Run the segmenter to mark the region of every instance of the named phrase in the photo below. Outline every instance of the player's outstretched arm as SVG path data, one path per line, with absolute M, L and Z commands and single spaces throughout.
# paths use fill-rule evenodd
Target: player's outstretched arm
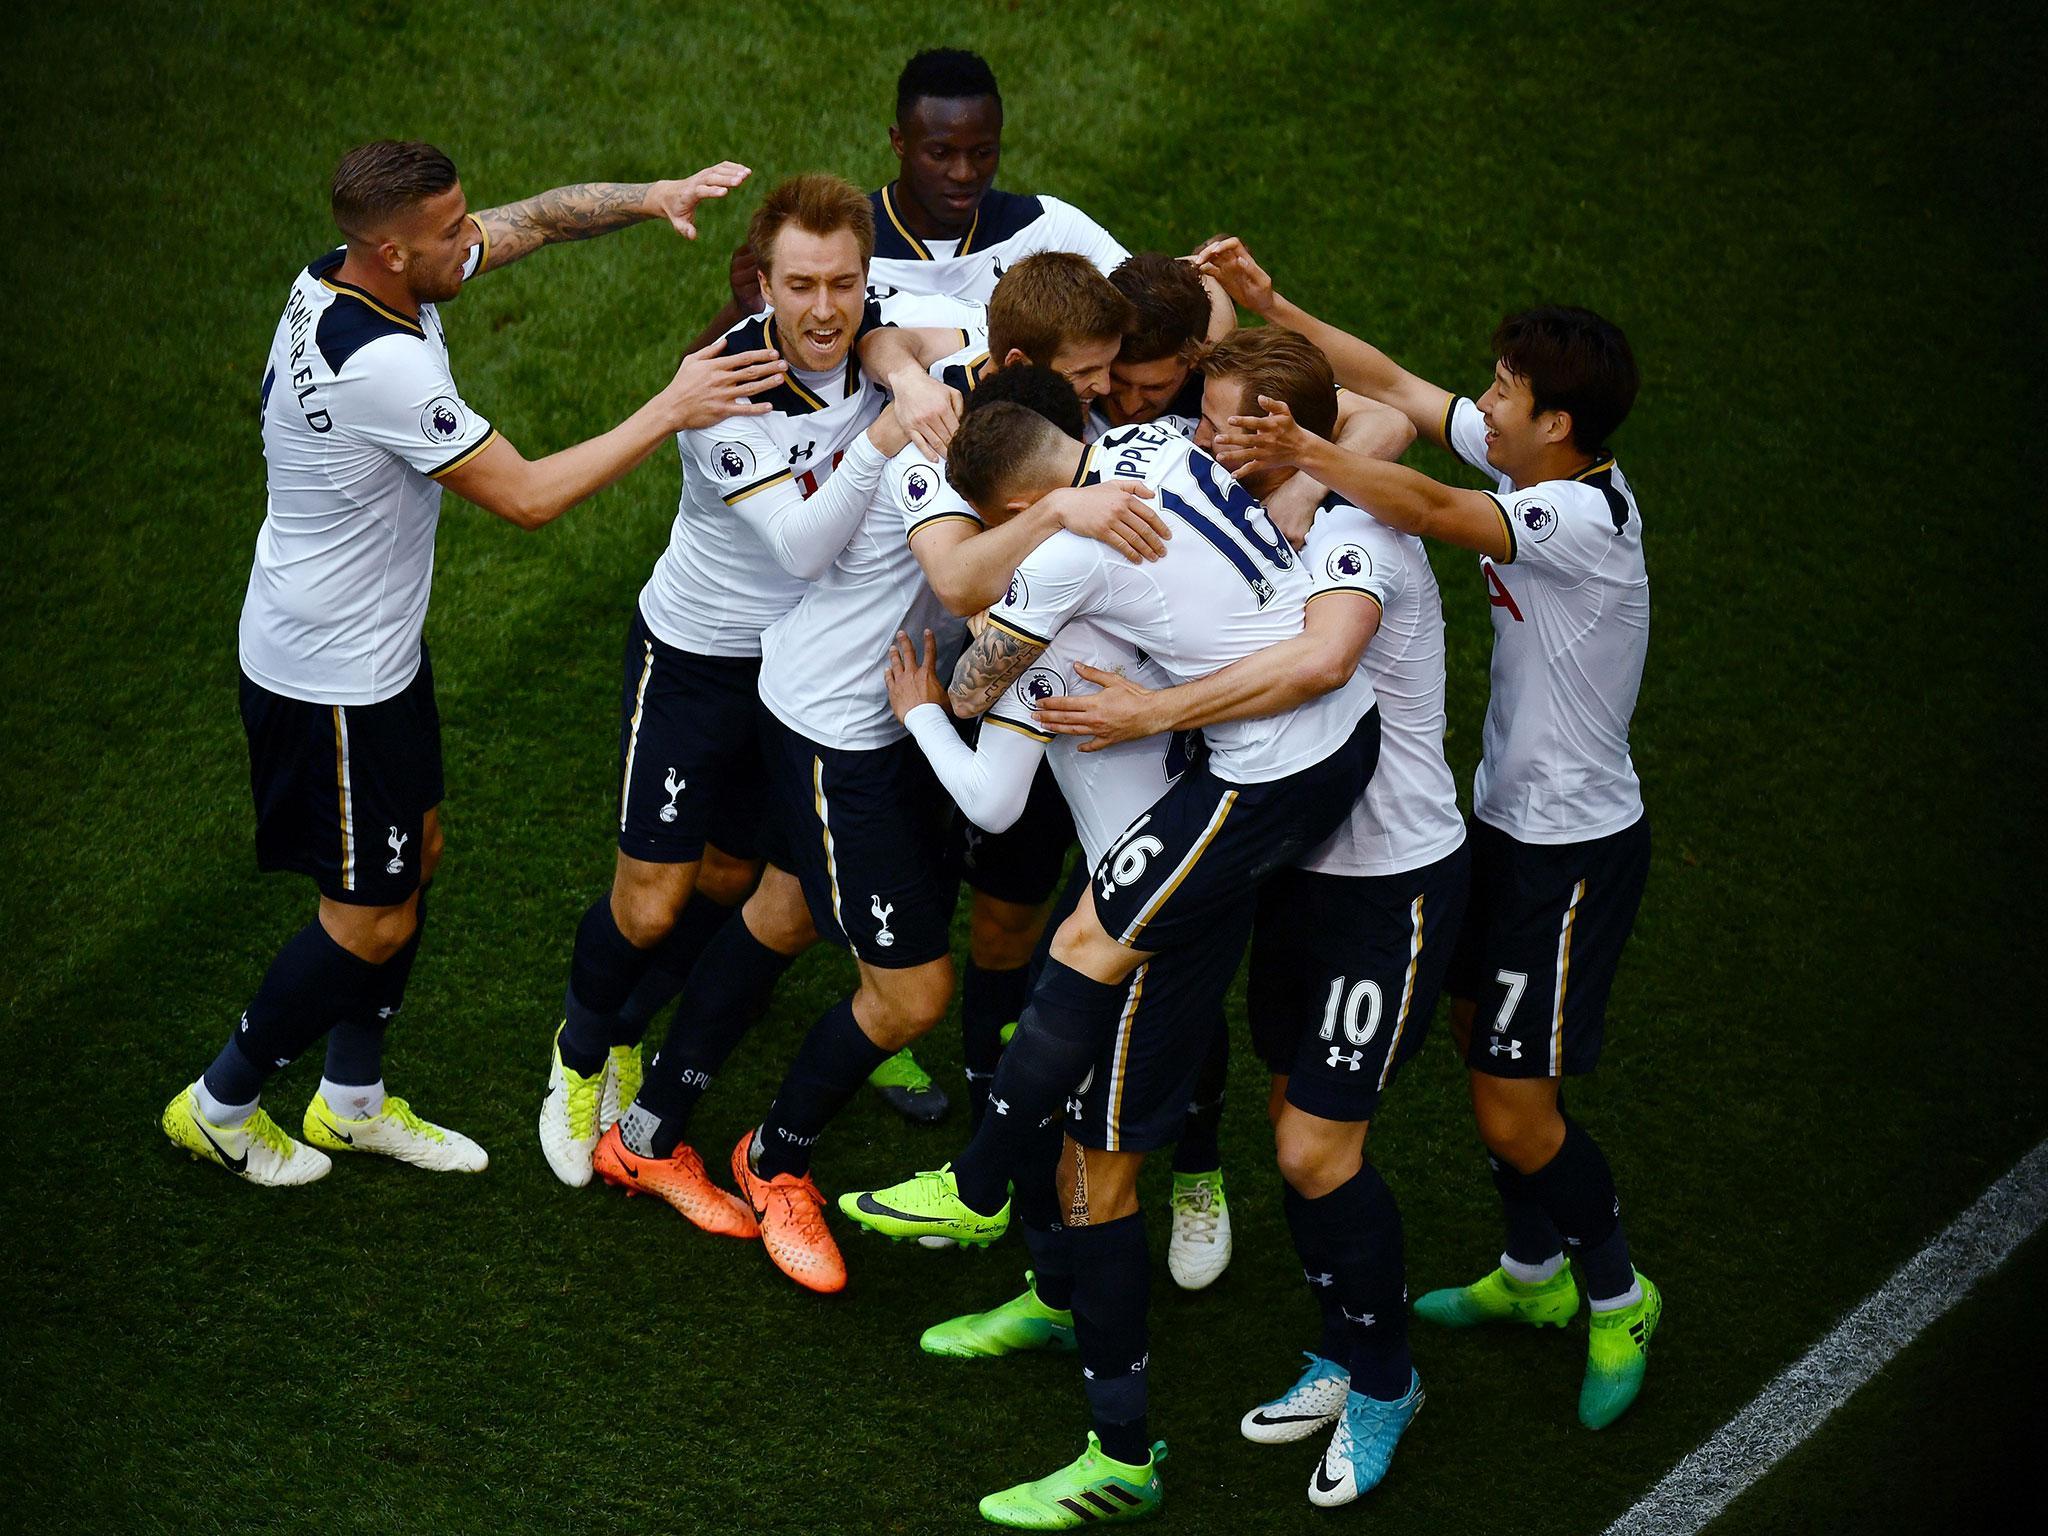
M 666 218 L 679 234 L 696 239 L 695 210 L 706 199 L 724 197 L 752 174 L 747 166 L 722 161 L 687 178 L 643 183 L 586 183 L 559 187 L 527 199 L 473 214 L 487 243 L 483 270 L 498 270 L 549 244 L 595 237 L 650 219 Z
M 1363 593 L 1328 592 L 1310 601 L 1302 635 L 1266 647 L 1202 679 L 1152 691 L 1121 675 L 1084 664 L 1077 665 L 1077 674 L 1099 686 L 1101 692 L 1078 696 L 1069 694 L 1043 700 L 1037 708 L 1040 727 L 1053 733 L 1091 737 L 1080 748 L 1089 751 L 1166 732 L 1285 713 L 1338 688 L 1350 678 L 1382 618 L 1378 602 Z
M 963 720 L 982 715 L 1045 649 L 1044 645 L 1024 638 L 991 619 L 962 655 L 955 670 L 948 693 L 954 713 Z
M 714 424 L 731 416 L 763 414 L 771 407 L 751 402 L 749 394 L 779 382 L 786 369 L 777 354 L 769 349 L 723 357 L 716 347 L 687 357 L 668 386 L 610 432 L 537 460 L 528 460 L 502 435 L 494 437 L 482 452 L 440 477 L 443 484 L 464 498 L 524 529 L 537 529 L 627 473 L 676 432 Z
M 1292 467 L 1307 473 L 1393 529 L 1453 544 L 1504 562 L 1512 557 L 1513 549 L 1502 505 L 1487 493 L 1448 486 L 1411 469 L 1355 454 L 1302 429 L 1283 402 L 1260 396 L 1266 416 L 1233 416 L 1215 440 L 1218 461 L 1234 471 Z
M 1392 408 L 1348 390 L 1340 393 L 1334 442 L 1352 452 L 1388 461 L 1397 460 L 1418 435 L 1406 417 Z M 1270 520 L 1295 549 L 1302 549 L 1319 505 L 1329 489 L 1310 475 L 1298 473 L 1262 499 Z
M 1419 434 L 1444 447 L 1443 422 L 1452 393 L 1401 368 L 1384 353 L 1359 338 L 1312 315 L 1277 293 L 1268 274 L 1258 264 L 1240 239 L 1219 235 L 1197 252 L 1195 258 L 1205 275 L 1214 277 L 1236 301 L 1271 323 L 1300 333 L 1327 355 L 1340 384 L 1400 411 Z
M 947 519 L 917 530 L 910 545 L 934 593 L 951 613 L 964 618 L 1000 603 L 1018 566 L 1038 546 L 1063 529 L 1097 540 L 1133 561 L 1162 558 L 1171 533 L 1162 516 L 1146 503 L 1154 493 L 1138 481 L 1107 481 L 1092 487 L 1058 489 L 997 527 L 978 529 L 964 519 Z
M 934 635 L 925 629 L 921 659 L 906 633 L 900 632 L 891 648 L 885 677 L 893 710 L 924 752 L 942 786 L 969 821 L 991 834 L 1006 831 L 1022 816 L 1046 743 L 1021 730 L 983 729 L 978 747 L 971 750 L 953 728 L 946 691 L 937 679 Z

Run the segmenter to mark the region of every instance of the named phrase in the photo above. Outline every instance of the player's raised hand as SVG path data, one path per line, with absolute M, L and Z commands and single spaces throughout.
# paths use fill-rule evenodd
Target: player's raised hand
M 929 628 L 923 631 L 923 653 L 921 659 L 906 632 L 899 631 L 889 650 L 885 678 L 891 708 L 899 722 L 905 721 L 912 710 L 924 703 L 933 703 L 950 712 L 947 691 L 937 679 L 935 637 Z
M 1079 744 L 1082 751 L 1097 751 L 1111 745 L 1157 734 L 1164 727 L 1152 717 L 1155 693 L 1120 674 L 1078 662 L 1075 669 L 1078 676 L 1096 685 L 1100 691 L 1088 694 L 1066 693 L 1039 701 L 1035 714 L 1042 728 L 1050 732 L 1092 738 Z
M 689 239 L 696 240 L 698 231 L 692 215 L 703 200 L 724 197 L 751 176 L 751 169 L 739 163 L 727 161 L 702 169 L 686 179 L 654 182 L 648 186 L 646 208 L 649 217 L 666 217 L 676 231 Z
M 659 398 L 670 414 L 673 431 L 705 427 L 733 416 L 766 414 L 772 408 L 765 402 L 754 402 L 749 396 L 780 384 L 786 376 L 786 366 L 778 353 L 768 348 L 725 356 L 723 337 L 716 343 L 684 358 L 673 379 Z
M 758 314 L 766 307 L 758 262 L 749 241 L 743 240 L 735 247 L 729 262 L 729 285 L 735 305 L 744 314 Z
M 936 462 L 942 461 L 953 433 L 958 427 L 962 402 L 959 393 L 921 369 L 907 367 L 899 370 L 887 382 L 894 396 L 893 405 L 899 421 L 924 454 Z
M 1257 314 L 1266 314 L 1273 304 L 1274 290 L 1271 278 L 1252 256 L 1241 240 L 1233 236 L 1219 235 L 1204 244 L 1191 258 L 1204 274 L 1215 279 L 1234 302 Z
M 1058 518 L 1061 527 L 1110 546 L 1135 563 L 1163 558 L 1171 531 L 1161 515 L 1148 504 L 1153 490 L 1138 481 L 1114 480 L 1083 488 L 1063 488 L 1050 493 L 1046 500 Z
M 1299 467 L 1303 454 L 1323 440 L 1299 426 L 1285 402 L 1261 395 L 1257 402 L 1268 414 L 1261 416 L 1231 416 L 1214 441 L 1215 457 L 1232 473 Z

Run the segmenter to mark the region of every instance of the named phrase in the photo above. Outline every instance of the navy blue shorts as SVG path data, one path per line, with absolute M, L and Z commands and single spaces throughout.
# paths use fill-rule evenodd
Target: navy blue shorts
M 419 887 L 425 813 L 439 805 L 444 793 L 442 747 L 430 660 L 423 645 L 418 674 L 400 694 L 374 705 L 321 705 L 280 695 L 241 675 L 240 710 L 249 748 L 259 868 L 307 873 L 325 897 L 352 905 L 391 906 L 404 902 Z
M 812 920 L 822 937 L 846 944 L 859 959 L 884 969 L 909 968 L 948 956 L 956 885 L 947 878 L 942 851 L 948 802 L 916 741 L 907 738 L 880 749 L 849 751 L 816 743 L 794 731 L 761 706 L 759 724 L 771 803 L 766 841 L 771 861 L 799 879 Z
M 1093 871 L 1094 909 L 1105 932 L 1130 949 L 1155 952 L 1204 943 L 1248 920 L 1260 884 L 1327 838 L 1346 818 L 1371 779 L 1378 757 L 1381 722 L 1376 708 L 1362 718 L 1347 741 L 1318 764 L 1271 782 L 1237 786 L 1215 777 L 1206 759 L 1189 770 L 1107 850 Z
M 955 809 L 950 822 L 951 855 L 962 883 L 997 900 L 1033 907 L 1049 900 L 1060 890 L 1069 855 L 1078 841 L 1071 813 L 1048 764 L 1041 762 L 1022 813 L 1014 825 L 1002 833 L 987 833 Z
M 1603 1045 L 1606 1003 L 1646 885 L 1650 854 L 1650 830 L 1646 816 L 1624 830 L 1585 842 L 1556 845 L 1529 844 L 1483 823 L 1471 822 L 1471 900 L 1451 965 L 1448 987 L 1453 997 L 1475 1000 L 1476 1010 L 1466 1058 L 1470 1068 L 1500 1077 L 1551 1077 L 1593 1072 Z
M 1201 1074 L 1225 1029 L 1224 1004 L 1249 936 L 1249 914 L 1235 932 L 1218 933 L 1214 943 L 1153 957 L 1128 979 L 1116 1030 L 1099 1052 L 1081 1086 L 1068 1100 L 1066 1131 L 1079 1144 L 1096 1149 L 1150 1152 L 1178 1142 Z M 1048 937 L 1073 910 L 1089 875 L 1077 864 L 1047 925 Z M 1033 961 L 1034 972 L 1044 962 L 1049 936 Z
M 1254 1045 L 1272 1074 L 1288 1077 L 1287 1100 L 1300 1110 L 1332 1121 L 1359 1122 L 1373 1119 L 1381 1095 L 1425 1041 L 1467 903 L 1470 860 L 1466 845 L 1424 868 L 1393 875 L 1356 877 L 1289 869 L 1273 877 L 1260 891 L 1246 1001 Z
M 759 738 L 758 657 L 710 657 L 672 647 L 651 633 L 636 607 L 625 646 L 621 689 L 619 851 L 650 863 L 688 863 L 700 859 L 707 843 L 738 859 L 757 859 L 764 802 L 764 772 Z

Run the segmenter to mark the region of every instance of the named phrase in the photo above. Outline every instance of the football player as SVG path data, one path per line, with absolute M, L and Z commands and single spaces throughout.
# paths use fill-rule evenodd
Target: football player
M 443 486 L 523 528 L 540 527 L 639 464 L 669 433 L 748 413 L 747 393 L 782 377 L 769 351 L 689 356 L 670 385 L 608 434 L 529 462 L 465 399 L 453 380 L 439 305 L 455 300 L 466 281 L 557 241 L 589 237 L 657 217 L 694 239 L 697 205 L 741 184 L 747 168 L 724 162 L 683 181 L 566 186 L 505 207 L 470 213 L 453 162 L 430 144 L 380 141 L 350 151 L 336 168 L 330 206 L 345 243 L 297 275 L 275 334 L 259 400 L 269 494 L 240 624 L 241 711 L 250 751 L 260 866 L 308 874 L 320 889 L 318 914 L 282 948 L 214 1063 L 166 1106 L 161 1123 L 175 1144 L 256 1184 L 305 1184 L 329 1171 L 329 1152 L 379 1152 L 428 1169 L 480 1172 L 487 1156 L 470 1138 L 424 1120 L 383 1086 L 382 1047 L 419 950 L 425 892 L 441 853 L 442 756 L 431 668 L 422 640 Z M 302 1119 L 308 1146 L 282 1130 L 258 1104 L 264 1081 L 326 1035 L 326 1072 Z
M 1410 470 L 1360 459 L 1302 429 L 1284 410 L 1235 420 L 1218 448 L 1250 469 L 1301 467 L 1395 529 L 1478 552 L 1493 616 L 1492 686 L 1473 798 L 1471 904 L 1450 970 L 1451 1028 L 1467 1064 L 1474 1111 L 1507 1219 L 1502 1264 L 1474 1284 L 1428 1293 L 1415 1304 L 1421 1317 L 1454 1328 L 1496 1321 L 1562 1325 L 1577 1312 L 1581 1296 L 1565 1257 L 1574 1258 L 1592 1316 L 1578 1417 L 1594 1430 L 1612 1424 L 1637 1397 L 1663 1304 L 1657 1288 L 1633 1266 L 1613 1177 L 1601 1148 L 1563 1106 L 1562 1078 L 1593 1071 L 1600 1055 L 1608 994 L 1647 879 L 1650 833 L 1628 739 L 1650 631 L 1641 512 L 1608 444 L 1637 394 L 1638 370 L 1621 330 L 1584 308 L 1544 307 L 1508 316 L 1493 334 L 1494 377 L 1476 402 L 1429 383 L 1281 297 L 1239 241 L 1224 239 L 1204 249 L 1208 265 L 1241 303 L 1317 343 L 1348 385 L 1403 410 L 1418 430 L 1494 482 L 1491 492 L 1450 487 Z

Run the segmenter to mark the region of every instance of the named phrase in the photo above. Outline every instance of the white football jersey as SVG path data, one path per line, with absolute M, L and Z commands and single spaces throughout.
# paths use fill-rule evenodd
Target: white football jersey
M 1130 254 L 1087 215 L 1056 198 L 1013 194 L 991 188 L 985 193 L 969 231 L 958 241 L 924 240 L 912 235 L 898 212 L 890 186 L 871 193 L 877 241 L 869 269 L 869 296 L 883 300 L 897 293 L 939 295 L 986 304 L 1003 272 L 1017 261 L 1044 250 L 1072 251 L 1084 255 L 1106 275 Z
M 1485 460 L 1484 419 L 1473 401 L 1458 396 L 1446 411 L 1445 438 L 1464 462 L 1493 477 L 1511 555 L 1505 564 L 1482 558 L 1495 636 L 1482 758 L 1474 781 L 1474 814 L 1525 843 L 1552 844 L 1587 841 L 1630 827 L 1644 813 L 1640 785 L 1629 751 L 1629 726 L 1640 687 L 1649 636 L 1649 591 L 1640 517 L 1633 492 L 1613 459 L 1606 457 L 1573 479 L 1542 482 L 1519 491 Z
M 1046 699 L 1071 694 L 1086 695 L 1099 690 L 1075 671 L 1076 662 L 1119 673 L 1149 689 L 1171 686 L 1173 679 L 1132 645 L 1091 618 L 1079 618 L 1063 626 L 1053 643 L 988 711 L 983 724 L 1016 731 L 1048 745 L 1046 758 L 1072 814 L 1085 859 L 1092 868 L 1137 817 L 1156 803 L 1190 763 L 1190 732 L 1120 742 L 1095 752 L 1080 751 L 1081 737 L 1044 732 L 1038 724 L 1037 706 Z
M 422 305 L 416 320 L 391 309 L 363 289 L 337 280 L 346 252 L 337 248 L 298 274 L 276 329 L 262 385 L 260 419 L 267 474 L 267 501 L 239 626 L 239 665 L 252 680 L 275 693 L 319 704 L 368 705 L 394 697 L 412 681 L 420 664 L 422 630 L 429 603 L 441 488 L 436 479 L 470 460 L 496 436 L 491 424 L 466 404 L 452 378 L 444 332 L 435 305 Z M 484 248 L 478 245 L 464 268 L 465 279 L 477 270 Z
M 766 415 L 733 417 L 712 426 L 677 433 L 682 462 L 682 490 L 670 541 L 639 597 L 640 612 L 651 631 L 665 643 L 696 654 L 727 657 L 759 655 L 762 631 L 796 605 L 808 584 L 778 563 L 761 531 L 784 504 L 812 496 L 887 403 L 884 391 L 866 379 L 852 348 L 844 365 L 829 376 L 791 370 L 783 384 L 754 397 L 775 407 Z M 726 334 L 726 351 L 734 354 L 776 345 L 773 309 L 742 321 Z M 872 303 L 861 327 L 862 335 L 879 321 Z
M 1361 592 L 1376 600 L 1382 612 L 1378 629 L 1359 662 L 1371 682 L 1381 715 L 1381 749 L 1374 777 L 1345 824 L 1300 862 L 1301 869 L 1341 876 L 1385 876 L 1422 868 L 1452 853 L 1466 837 L 1454 780 L 1443 751 L 1446 720 L 1445 626 L 1439 592 L 1421 539 L 1390 529 L 1334 495 L 1326 497 L 1307 535 L 1302 555 L 1316 586 L 1310 601 L 1334 592 Z
M 1163 426 L 1143 424 L 1116 429 L 1085 450 L 1075 484 L 1134 479 L 1151 487 L 1173 533 L 1163 559 L 1135 563 L 1093 540 L 1061 529 L 1025 558 L 989 621 L 1029 643 L 1046 647 L 1068 622 L 1087 616 L 1144 652 L 1178 683 L 1199 679 L 1266 646 L 1299 636 L 1311 585 L 1308 573 L 1255 498 L 1187 438 Z M 1285 715 L 1206 726 L 1211 770 L 1227 782 L 1267 782 L 1307 768 L 1335 752 L 1374 705 L 1371 684 L 1360 671 L 1339 688 Z
M 964 624 L 948 612 L 930 588 L 908 540 L 916 531 L 939 521 L 958 518 L 980 528 L 980 519 L 946 482 L 944 472 L 911 443 L 887 464 L 869 512 L 830 570 L 809 586 L 798 604 L 761 634 L 760 698 L 791 730 L 822 744 L 851 751 L 884 747 L 908 734 L 891 711 L 883 675 L 888 649 L 900 629 L 919 645 L 924 628 L 933 630 L 941 655 L 957 655 Z

